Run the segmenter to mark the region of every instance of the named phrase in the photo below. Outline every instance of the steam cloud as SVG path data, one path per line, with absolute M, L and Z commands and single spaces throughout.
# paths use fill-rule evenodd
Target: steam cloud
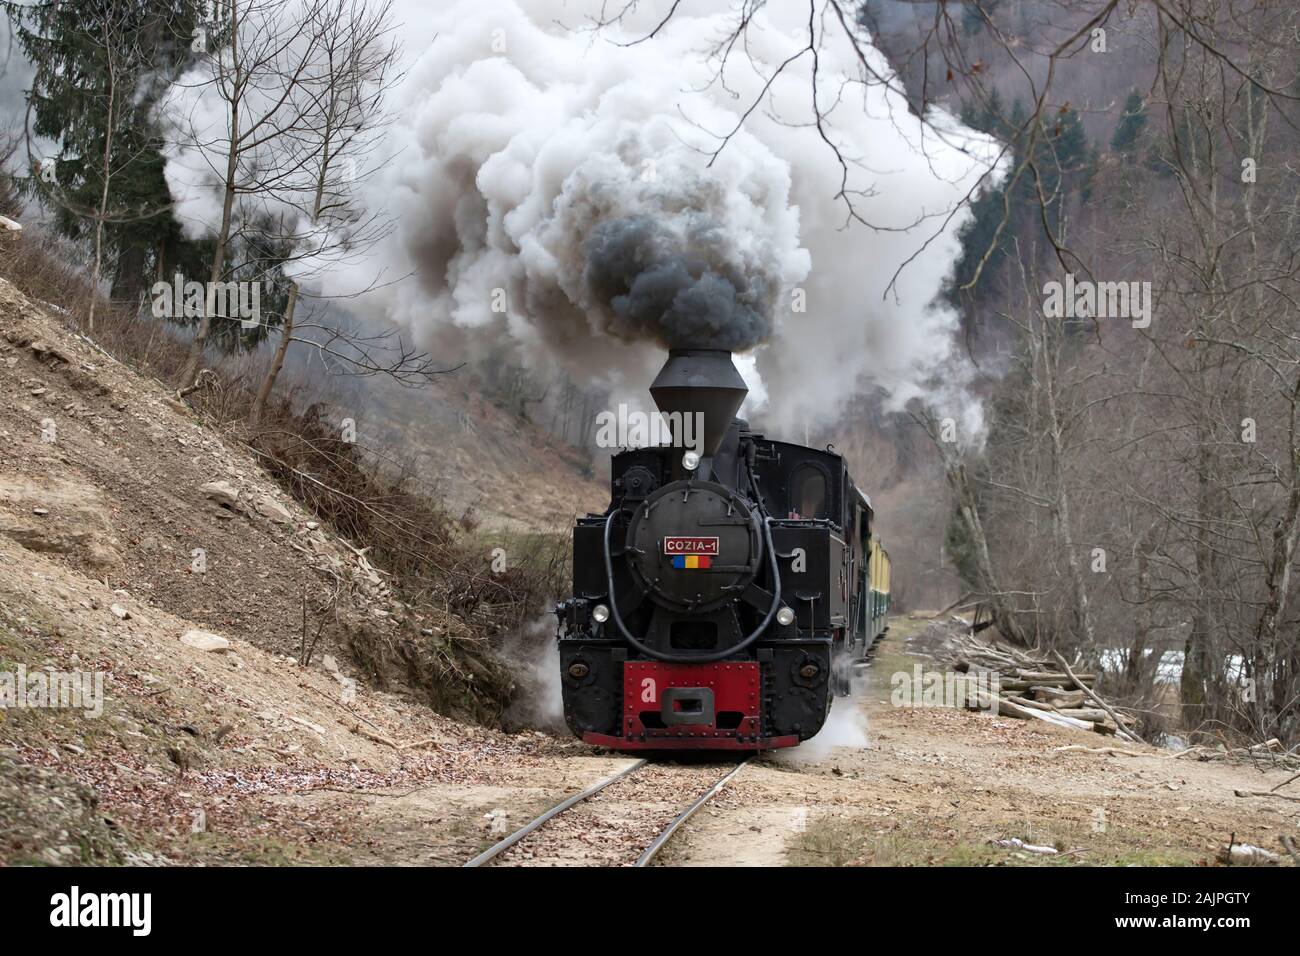
M 609 331 L 631 339 L 649 337 L 670 348 L 711 347 L 745 352 L 764 341 L 771 332 L 771 308 L 780 284 L 759 267 L 747 274 L 744 263 L 732 259 L 725 229 L 710 220 L 689 222 L 686 235 L 676 235 L 651 216 L 640 215 L 599 222 L 586 243 L 586 280 L 596 306 L 611 313 Z
M 663 19 L 666 3 L 638 3 L 616 26 L 592 31 L 601 0 L 401 0 L 406 76 L 393 101 L 400 118 L 363 186 L 369 206 L 394 211 L 399 227 L 370 261 L 330 270 L 321 292 L 344 295 L 371 284 L 379 267 L 389 279 L 408 274 L 353 305 L 381 310 L 434 353 L 461 358 L 509 346 L 525 363 L 562 364 L 580 380 L 599 381 L 640 401 L 668 346 L 712 346 L 752 352 L 739 363 L 766 421 L 781 427 L 831 418 L 860 389 L 879 385 L 898 402 L 933 393 L 937 380 L 959 390 L 952 311 L 932 304 L 956 257 L 962 215 L 947 215 L 989 168 L 992 144 L 937 110 L 923 126 L 896 90 L 861 82 L 857 54 L 824 17 L 816 84 L 829 134 L 850 165 L 846 187 L 860 213 L 881 231 L 848 221 L 840 194 L 843 169 L 811 121 L 812 57 L 799 57 L 763 92 L 773 71 L 807 43 L 808 10 L 772 3 L 755 12 L 745 47 L 733 50 L 723 70 L 708 51 L 734 27 L 734 13 L 717 4 L 683 5 L 653 38 L 636 44 Z M 978 407 L 956 394 L 936 400 L 970 430 L 979 430 Z M 191 220 L 213 218 L 212 197 L 183 197 L 181 214 Z M 892 75 L 863 35 L 875 72 Z M 201 164 L 179 155 L 174 161 L 193 170 Z M 738 126 L 745 108 L 761 104 Z M 913 260 L 888 289 L 898 267 Z

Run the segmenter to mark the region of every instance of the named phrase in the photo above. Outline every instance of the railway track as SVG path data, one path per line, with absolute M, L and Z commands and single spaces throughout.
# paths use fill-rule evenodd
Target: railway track
M 656 764 L 640 759 L 582 792 L 566 798 L 466 863 L 466 867 L 493 865 L 611 865 L 649 866 L 679 828 L 712 799 L 746 765 L 678 765 Z

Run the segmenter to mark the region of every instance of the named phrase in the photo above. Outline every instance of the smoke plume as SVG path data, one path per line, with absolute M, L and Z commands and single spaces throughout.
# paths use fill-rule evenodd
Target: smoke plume
M 964 213 L 948 215 L 989 168 L 992 145 L 935 108 L 924 125 L 909 109 L 885 60 L 860 35 L 871 69 L 891 83 L 865 82 L 858 56 L 831 15 L 818 18 L 818 59 L 796 53 L 807 44 L 808 11 L 795 5 L 760 4 L 741 43 L 720 60 L 717 45 L 734 29 L 735 11 L 719 4 L 685 4 L 648 40 L 669 7 L 665 2 L 632 4 L 616 24 L 596 30 L 592 24 L 610 5 L 599 0 L 401 0 L 406 74 L 392 101 L 399 117 L 362 184 L 369 206 L 396 214 L 397 229 L 369 260 L 329 271 L 322 293 L 346 293 L 368 286 L 381 269 L 387 283 L 354 306 L 383 313 L 440 356 L 460 359 L 509 346 L 524 363 L 564 365 L 574 376 L 641 399 L 668 346 L 715 346 L 749 353 L 739 362 L 766 421 L 781 427 L 825 420 L 863 388 L 882 387 L 898 402 L 933 394 L 936 380 L 958 387 L 954 312 L 933 303 L 956 257 Z M 944 412 L 978 428 L 976 406 L 962 408 L 959 387 Z M 872 227 L 850 218 L 844 196 Z M 812 107 L 814 87 L 823 118 L 820 131 Z M 202 203 L 193 199 L 184 211 L 199 216 Z
M 745 352 L 766 340 L 771 333 L 771 312 L 780 281 L 760 262 L 747 264 L 736 252 L 725 228 L 715 222 L 688 214 L 683 235 L 674 232 L 661 220 L 642 214 L 599 222 L 585 243 L 585 280 L 592 297 L 592 305 L 606 316 L 608 331 L 631 340 L 650 338 L 668 348 L 709 347 Z

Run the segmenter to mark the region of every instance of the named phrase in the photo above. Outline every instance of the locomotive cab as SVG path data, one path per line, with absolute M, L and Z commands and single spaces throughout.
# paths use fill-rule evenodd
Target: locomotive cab
M 746 390 L 726 351 L 673 351 L 651 390 L 662 412 L 678 424 L 694 413 L 704 430 L 693 456 L 679 447 L 652 447 L 621 451 L 611 462 L 611 504 L 605 513 L 578 519 L 574 532 L 574 595 L 557 607 L 564 707 L 567 724 L 584 740 L 618 749 L 764 749 L 791 746 L 814 735 L 823 725 L 834 694 L 848 693 L 846 673 L 854 657 L 866 656 L 873 619 L 862 591 L 868 582 L 870 505 L 854 487 L 838 454 L 765 439 L 735 416 Z

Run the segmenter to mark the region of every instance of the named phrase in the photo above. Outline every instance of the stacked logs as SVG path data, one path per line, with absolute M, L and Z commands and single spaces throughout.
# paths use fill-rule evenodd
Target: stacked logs
M 1023 719 L 1038 719 L 1061 726 L 1119 736 L 1124 739 L 1141 742 L 1133 729 L 1137 719 L 1120 712 L 1094 692 L 1097 674 L 1074 672 L 1059 654 L 1045 655 L 979 639 L 970 634 L 968 623 L 958 617 L 947 622 L 930 624 L 931 629 L 942 630 L 942 655 L 955 671 L 972 675 L 981 674 L 998 675 L 996 687 L 986 680 L 971 683 L 980 690 L 970 696 L 970 706 L 990 710 L 996 705 L 999 715 Z

